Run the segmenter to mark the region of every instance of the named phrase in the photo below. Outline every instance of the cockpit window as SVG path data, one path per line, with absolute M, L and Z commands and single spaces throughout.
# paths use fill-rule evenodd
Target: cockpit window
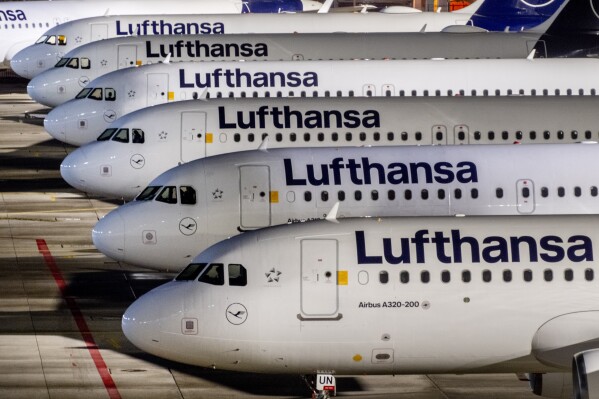
M 116 91 L 112 88 L 106 88 L 105 91 L 105 100 L 108 101 L 115 101 L 116 99 Z
M 129 129 L 127 128 L 121 128 L 117 132 L 112 139 L 112 141 L 115 141 L 124 143 L 128 143 L 129 141 Z
M 175 281 L 188 281 L 195 280 L 198 276 L 205 268 L 207 265 L 207 263 L 191 263 L 178 275 L 176 276 Z
M 102 100 L 102 96 L 103 90 L 102 88 L 94 88 L 96 89 L 92 89 L 91 93 L 89 94 L 88 98 L 96 100 Z
M 180 188 L 181 204 L 186 205 L 192 205 L 196 204 L 196 192 L 194 188 L 190 186 L 181 186 Z
M 177 202 L 177 190 L 175 186 L 168 186 L 163 188 L 163 189 L 156 198 L 156 201 L 163 202 L 169 204 L 176 204 Z
M 148 186 L 134 199 L 137 201 L 148 201 L 153 199 L 162 186 Z
M 54 35 L 50 35 L 52 36 L 48 36 L 46 42 L 45 40 L 45 44 L 54 45 L 56 44 L 56 36 Z
M 58 40 L 58 45 L 62 45 L 63 46 L 67 44 L 67 39 L 65 35 L 59 35 L 57 36 Z
M 65 66 L 70 59 L 68 58 L 64 58 L 64 57 L 60 59 L 55 66 L 56 67 L 61 67 Z
M 106 141 L 110 139 L 117 130 L 116 128 L 107 128 L 97 139 L 97 141 Z
M 132 129 L 132 143 L 144 143 L 145 141 L 145 135 L 142 129 Z
M 224 285 L 224 268 L 223 264 L 218 263 L 214 263 L 209 265 L 201 275 L 198 281 L 213 285 Z
M 48 37 L 47 35 L 43 35 L 34 43 L 37 44 L 44 43 Z
M 81 60 L 81 69 L 90 69 L 91 65 L 89 58 L 82 57 Z
M 77 94 L 75 98 L 78 99 L 86 98 L 91 91 L 93 89 L 89 88 L 84 88 Z
M 79 59 L 75 57 L 76 58 L 71 58 L 66 65 L 68 67 L 74 69 L 78 69 L 79 67 Z
M 239 264 L 228 264 L 229 282 L 229 286 L 247 286 L 247 273 L 246 268 Z

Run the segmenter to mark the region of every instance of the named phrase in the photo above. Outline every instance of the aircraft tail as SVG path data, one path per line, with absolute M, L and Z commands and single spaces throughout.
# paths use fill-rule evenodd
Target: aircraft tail
M 530 29 L 542 23 L 552 16 L 558 9 L 563 4 L 564 0 L 485 0 L 471 17 L 470 22 L 475 26 L 492 31 L 505 31 L 507 26 L 509 31 L 520 31 Z
M 597 57 L 599 53 L 599 0 L 567 0 L 567 4 L 561 9 L 549 27 L 545 31 L 536 45 L 537 52 L 545 53 L 547 57 Z M 534 29 L 541 31 L 543 29 Z

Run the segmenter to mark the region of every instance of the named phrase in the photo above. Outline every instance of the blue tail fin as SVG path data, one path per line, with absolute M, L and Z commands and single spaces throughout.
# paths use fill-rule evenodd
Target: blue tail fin
M 553 22 L 546 31 L 537 44 L 536 49 L 541 50 L 545 46 L 547 57 L 599 57 L 599 0 L 569 0 Z
M 303 12 L 303 6 L 301 0 L 246 0 L 243 9 L 243 13 L 267 13 L 290 12 Z
M 557 11 L 564 0 L 485 0 L 476 12 L 471 16 L 471 22 L 475 26 L 494 31 L 519 31 L 532 28 L 542 23 Z

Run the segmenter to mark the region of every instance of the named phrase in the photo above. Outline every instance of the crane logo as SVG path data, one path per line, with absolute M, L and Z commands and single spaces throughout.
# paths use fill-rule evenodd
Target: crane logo
M 134 154 L 130 159 L 130 164 L 133 168 L 138 169 L 142 169 L 145 164 L 145 158 L 140 154 Z
M 181 220 L 179 224 L 179 229 L 182 234 L 187 235 L 187 236 L 192 235 L 196 232 L 197 228 L 197 224 L 195 220 L 194 219 L 190 217 L 186 217 Z
M 238 325 L 242 324 L 246 321 L 248 314 L 247 310 L 244 305 L 238 303 L 230 304 L 226 310 L 226 318 L 231 324 Z

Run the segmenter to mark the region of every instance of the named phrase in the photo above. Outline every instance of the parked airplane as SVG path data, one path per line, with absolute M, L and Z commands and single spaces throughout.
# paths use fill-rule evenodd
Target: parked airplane
M 59 24 L 72 20 L 96 16 L 101 16 L 107 13 L 126 15 L 139 13 L 141 4 L 145 13 L 154 15 L 198 13 L 234 13 L 247 12 L 249 8 L 258 11 L 264 6 L 277 7 L 285 7 L 292 11 L 302 10 L 302 4 L 297 0 L 252 0 L 248 2 L 235 0 L 208 0 L 190 1 L 180 0 L 167 2 L 154 0 L 141 1 L 97 0 L 87 0 L 85 1 L 34 1 L 4 2 L 0 4 L 0 31 L 4 31 L 0 40 L 0 52 L 3 62 L 3 67 L 8 67 L 9 62 L 17 52 L 34 43 L 40 35 Z M 59 36 L 47 37 L 42 36 L 49 44 L 58 45 L 66 45 L 65 38 Z M 73 36 L 73 41 L 78 40 Z M 276 12 L 275 9 L 268 12 Z
M 279 226 L 247 233 L 218 243 L 199 255 L 175 280 L 156 288 L 135 301 L 122 316 L 122 328 L 126 337 L 139 349 L 167 359 L 215 369 L 315 376 L 322 386 L 310 385 L 315 393 L 326 397 L 335 390 L 334 375 L 469 373 L 528 373 L 535 394 L 555 398 L 597 398 L 599 319 L 594 257 L 599 240 L 599 216 L 570 216 L 426 218 L 348 219 L 332 223 L 324 221 Z
M 58 60 L 73 48 L 95 40 L 122 36 L 156 34 L 260 33 L 321 33 L 344 32 L 437 32 L 448 26 L 467 24 L 473 11 L 482 0 L 478 0 L 471 7 L 453 13 L 418 13 L 393 15 L 376 13 L 362 14 L 335 13 L 329 14 L 302 14 L 235 16 L 202 16 L 200 20 L 196 17 L 182 16 L 157 19 L 153 16 L 110 17 L 94 18 L 69 23 L 45 33 L 48 38 L 24 50 L 15 56 L 11 66 L 18 73 L 24 76 L 32 77 L 55 65 Z M 496 4 L 502 5 L 505 0 L 485 0 L 488 4 L 486 13 L 492 14 Z M 59 36 L 65 38 L 63 46 L 49 45 Z M 549 7 L 555 12 L 564 0 L 555 0 Z M 515 5 L 511 9 L 515 13 L 523 13 L 522 7 Z M 536 23 L 540 24 L 547 19 L 547 15 L 541 14 Z M 535 13 L 541 8 L 533 7 Z
M 110 197 L 132 199 L 159 174 L 179 164 L 212 155 L 255 149 L 264 138 L 269 137 L 268 147 L 384 146 L 446 144 L 497 144 L 579 142 L 583 140 L 599 140 L 599 96 L 537 97 L 522 96 L 518 97 L 489 97 L 351 98 L 327 98 L 213 99 L 203 102 L 191 100 L 159 105 L 130 113 L 112 123 L 98 139 L 70 153 L 61 163 L 61 174 L 70 185 L 85 192 Z M 576 112 L 563 112 L 564 108 Z
M 321 218 L 335 201 L 341 201 L 343 216 L 402 216 L 467 214 L 475 215 L 554 214 L 592 213 L 599 211 L 599 180 L 590 171 L 599 168 L 599 146 L 591 144 L 548 144 L 544 145 L 481 145 L 474 151 L 468 146 L 296 148 L 251 151 L 219 155 L 190 162 L 167 171 L 152 181 L 134 201 L 115 209 L 97 223 L 92 234 L 94 244 L 102 252 L 113 259 L 152 267 L 178 269 L 184 267 L 198 253 L 209 245 L 240 232 L 285 223 Z
M 115 71 L 95 79 L 73 99 L 57 107 L 48 114 L 44 121 L 45 128 L 53 137 L 71 144 L 80 145 L 94 139 L 117 118 L 135 110 L 166 102 L 205 97 L 267 97 L 394 96 L 476 96 L 523 94 L 530 95 L 552 95 L 595 94 L 599 83 L 599 75 L 595 73 L 599 63 L 598 59 L 503 59 L 499 60 L 418 60 L 384 61 L 366 60 L 338 61 L 314 61 L 228 62 L 155 64 Z M 37 101 L 47 104 L 54 96 L 35 85 L 28 85 L 28 93 Z
M 106 73 L 129 67 L 161 62 L 168 58 L 170 62 L 189 61 L 249 61 L 385 59 L 470 58 L 526 58 L 542 33 L 521 33 L 486 32 L 462 34 L 436 33 L 355 33 L 257 34 L 195 35 L 133 36 L 95 41 L 71 50 L 53 67 L 35 76 L 30 85 L 36 88 L 34 95 L 39 96 L 42 91 L 50 93 L 46 98 L 53 97 L 51 105 L 56 106 L 74 98 L 90 81 Z

